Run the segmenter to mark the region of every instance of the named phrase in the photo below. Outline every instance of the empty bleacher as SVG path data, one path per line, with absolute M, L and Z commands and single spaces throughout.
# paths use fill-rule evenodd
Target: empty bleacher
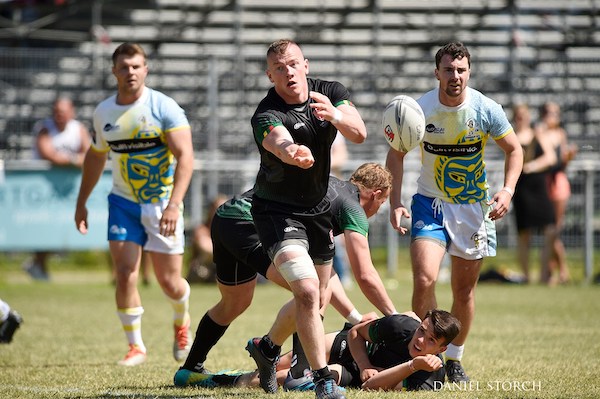
M 51 102 L 58 93 L 71 96 L 77 107 L 78 117 L 90 127 L 94 107 L 114 91 L 115 81 L 110 71 L 112 50 L 122 41 L 139 41 L 148 52 L 150 71 L 147 84 L 173 97 L 185 109 L 192 126 L 196 158 L 203 162 L 201 192 L 207 203 L 216 192 L 238 193 L 252 181 L 257 154 L 250 129 L 250 116 L 271 85 L 264 73 L 266 48 L 271 41 L 285 37 L 298 41 L 309 59 L 311 76 L 339 80 L 347 86 L 368 127 L 369 137 L 364 145 L 348 145 L 352 164 L 368 160 L 383 162 L 388 148 L 380 131 L 381 113 L 386 103 L 398 93 L 416 97 L 436 86 L 433 56 L 439 46 L 451 40 L 465 41 L 472 53 L 471 85 L 500 102 L 510 114 L 512 104 L 526 101 L 534 110 L 547 100 L 557 101 L 562 107 L 564 125 L 571 138 L 582 146 L 581 157 L 596 158 L 600 147 L 600 74 L 596 67 L 600 58 L 600 0 L 303 0 L 126 0 L 67 0 L 57 7 L 52 0 L 40 0 L 34 9 L 19 8 L 14 2 L 0 2 L 0 160 L 29 158 L 34 141 L 31 130 L 35 122 L 51 113 Z M 574 192 L 566 226 L 571 238 L 581 237 L 584 174 L 577 171 L 572 176 Z M 384 219 L 369 237 L 385 231 L 387 223 Z M 502 156 L 493 144 L 487 154 L 492 158 Z M 490 180 L 498 180 L 501 167 L 490 172 Z M 502 234 L 508 235 L 501 242 L 511 241 L 505 224 Z
M 41 35 L 23 33 L 43 29 L 54 33 L 42 48 L 14 45 L 3 47 L 0 62 L 0 148 L 3 158 L 25 157 L 32 142 L 30 129 L 33 123 L 50 112 L 51 100 L 59 93 L 72 96 L 78 106 L 78 117 L 89 125 L 95 104 L 114 90 L 114 80 L 110 73 L 110 55 L 116 43 L 131 40 L 142 42 L 149 54 L 150 72 L 148 84 L 172 96 L 185 108 L 194 127 L 195 149 L 225 157 L 243 159 L 252 155 L 247 149 L 253 144 L 248 119 L 270 85 L 264 71 L 264 53 L 269 42 L 282 37 L 293 38 L 300 43 L 311 62 L 311 75 L 341 81 L 348 87 L 371 132 L 367 145 L 349 147 L 358 159 L 382 159 L 385 143 L 378 133 L 381 111 L 387 101 L 399 93 L 417 96 L 435 86 L 433 52 L 448 40 L 463 40 L 473 52 L 472 86 L 488 94 L 509 109 L 514 102 L 528 102 L 535 108 L 546 100 L 555 99 L 563 106 L 565 126 L 573 138 L 596 149 L 600 148 L 600 74 L 593 67 L 600 58 L 600 0 L 544 0 L 442 0 L 433 2 L 418 0 L 338 0 L 326 1 L 214 0 L 94 1 L 72 0 L 59 7 L 42 2 L 35 11 L 42 22 L 0 19 L 0 37 L 11 37 L 13 43 L 39 43 Z M 113 42 L 94 36 L 91 27 L 100 25 Z M 1 3 L 0 13 L 7 16 L 8 5 Z

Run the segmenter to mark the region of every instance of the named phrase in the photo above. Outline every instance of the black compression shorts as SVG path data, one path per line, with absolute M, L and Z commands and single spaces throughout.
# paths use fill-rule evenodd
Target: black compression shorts
M 225 218 L 215 215 L 211 225 L 211 235 L 213 243 L 213 260 L 216 265 L 217 277 L 218 281 L 225 285 L 236 285 L 245 283 L 256 278 L 257 272 L 266 277 L 267 270 L 271 262 L 260 242 L 254 224 L 250 221 Z
M 266 201 L 253 196 L 252 213 L 255 225 L 265 249 L 270 253 L 277 243 L 287 240 L 307 240 L 309 247 L 309 253 L 315 264 L 331 263 L 335 250 L 329 203 L 325 198 L 319 206 L 304 212 L 300 212 L 283 204 L 271 201 Z M 273 253 L 268 254 L 273 257 Z

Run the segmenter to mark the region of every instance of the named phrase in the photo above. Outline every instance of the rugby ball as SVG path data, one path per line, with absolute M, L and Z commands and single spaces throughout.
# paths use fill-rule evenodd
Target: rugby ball
M 400 95 L 393 98 L 386 107 L 383 114 L 382 125 L 384 135 L 389 145 L 397 151 L 407 152 L 418 146 L 423 140 L 425 129 L 425 117 L 423 111 L 420 106 L 412 97 L 405 95 Z

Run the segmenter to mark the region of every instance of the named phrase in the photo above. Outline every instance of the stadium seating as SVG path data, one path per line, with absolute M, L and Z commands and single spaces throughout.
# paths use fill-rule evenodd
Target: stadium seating
M 41 0 L 32 15 L 54 21 L 44 26 L 54 37 L 39 49 L 40 35 L 12 38 L 17 42 L 37 46 L 33 48 L 5 47 L 0 58 L 0 108 L 8 110 L 0 114 L 0 150 L 4 157 L 24 157 L 32 140 L 13 138 L 30 135 L 32 121 L 49 113 L 51 99 L 58 93 L 72 95 L 78 107 L 78 116 L 89 124 L 93 110 L 98 101 L 113 91 L 114 81 L 109 72 L 110 54 L 115 43 L 130 40 L 142 42 L 149 53 L 151 72 L 148 83 L 174 97 L 186 110 L 194 126 L 195 147 L 200 151 L 218 151 L 225 156 L 242 159 L 248 156 L 247 145 L 253 145 L 248 120 L 270 84 L 264 74 L 264 54 L 266 45 L 276 38 L 289 37 L 300 42 L 311 61 L 311 74 L 326 79 L 337 79 L 347 85 L 371 132 L 367 146 L 349 146 L 357 159 L 381 159 L 385 143 L 378 132 L 382 108 L 389 99 L 400 93 L 417 96 L 433 87 L 433 50 L 450 39 L 463 40 L 473 51 L 473 86 L 492 96 L 508 109 L 512 103 L 524 101 L 535 107 L 549 99 L 559 99 L 563 106 L 566 128 L 579 142 L 599 148 L 600 134 L 596 131 L 600 116 L 600 74 L 592 67 L 600 58 L 598 26 L 600 1 L 522 0 L 442 0 L 432 3 L 415 0 L 335 0 L 327 1 L 213 0 L 94 1 L 70 0 L 59 8 Z M 89 28 L 99 23 L 113 44 L 103 43 L 107 36 L 94 38 Z M 17 26 L 31 28 L 31 21 L 12 21 Z M 2 2 L 0 13 L 5 16 L 10 9 Z

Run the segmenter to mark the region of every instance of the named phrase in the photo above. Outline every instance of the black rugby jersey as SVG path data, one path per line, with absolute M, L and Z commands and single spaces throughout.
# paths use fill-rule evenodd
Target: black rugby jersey
M 330 150 L 337 132 L 336 126 L 325 120 L 320 120 L 315 117 L 309 105 L 313 101 L 310 97 L 306 103 L 289 105 L 271 88 L 266 96 L 260 103 L 251 120 L 254 136 L 262 160 L 254 188 L 257 197 L 267 200 L 279 202 L 302 208 L 311 208 L 318 204 L 326 195 L 330 169 Z M 290 133 L 295 143 L 307 146 L 312 152 L 315 162 L 311 168 L 305 169 L 286 164 L 262 146 L 263 139 L 275 126 L 284 126 Z M 316 91 L 328 97 L 333 105 L 350 104 L 348 90 L 339 82 L 308 78 L 308 91 Z
M 369 327 L 369 336 L 371 341 L 368 348 L 368 354 L 370 362 L 376 367 L 389 368 L 394 366 L 411 360 L 408 346 L 415 332 L 420 326 L 420 322 L 410 316 L 399 314 L 386 316 L 378 320 Z M 409 390 L 431 390 L 438 389 L 444 381 L 445 375 L 444 367 L 434 372 L 430 372 L 423 370 L 419 370 L 409 376 L 404 382 L 404 387 Z
M 400 314 L 384 317 L 378 320 L 369 327 L 369 333 L 370 341 L 368 351 L 370 360 L 373 365 L 378 367 L 389 368 L 401 363 L 411 360 L 408 348 L 408 345 L 418 327 L 420 326 L 420 322 L 409 316 Z
M 334 236 L 341 234 L 346 230 L 354 231 L 366 237 L 368 234 L 369 225 L 367 216 L 364 210 L 360 204 L 359 190 L 357 186 L 348 181 L 343 181 L 333 176 L 330 176 L 327 195 L 331 208 L 333 230 Z

